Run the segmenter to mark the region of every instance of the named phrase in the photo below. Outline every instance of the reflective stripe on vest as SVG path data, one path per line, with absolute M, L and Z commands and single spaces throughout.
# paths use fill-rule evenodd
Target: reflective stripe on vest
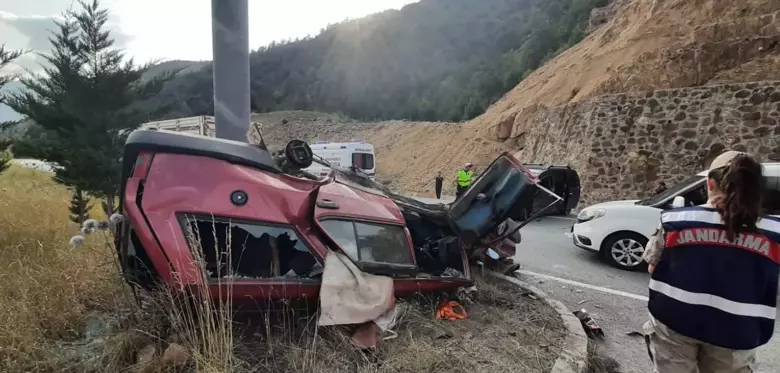
M 715 209 L 703 207 L 690 207 L 665 211 L 661 218 L 665 234 L 665 250 L 651 277 L 649 308 L 655 318 L 680 334 L 720 347 L 743 350 L 755 348 L 768 342 L 774 330 L 780 258 L 780 219 L 773 217 L 762 218 L 757 224 L 758 232 L 737 234 L 733 241 L 727 240 L 725 227 L 719 214 Z
M 469 171 L 461 170 L 458 173 L 458 185 L 462 187 L 466 187 L 470 186 L 473 174 L 473 171 Z

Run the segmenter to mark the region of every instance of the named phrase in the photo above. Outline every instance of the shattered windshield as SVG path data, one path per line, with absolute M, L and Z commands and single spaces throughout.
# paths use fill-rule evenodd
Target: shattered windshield
M 694 175 L 670 188 L 665 191 L 637 202 L 637 205 L 652 206 L 662 202 L 669 198 L 678 194 L 683 190 L 695 183 L 699 182 L 705 178 L 704 176 Z

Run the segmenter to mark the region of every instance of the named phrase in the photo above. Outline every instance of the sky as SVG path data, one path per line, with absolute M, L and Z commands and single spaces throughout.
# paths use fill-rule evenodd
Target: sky
M 139 62 L 163 59 L 206 60 L 211 59 L 211 0 L 101 0 L 102 6 L 110 11 L 110 27 L 117 46 L 124 49 Z M 250 49 L 256 49 L 271 42 L 316 34 L 329 24 L 338 22 L 348 18 L 356 18 L 387 9 L 397 9 L 419 0 L 249 0 Z M 54 26 L 53 20 L 72 4 L 78 6 L 74 0 L 0 0 L 0 44 L 5 43 L 7 48 L 43 51 L 47 50 L 49 32 Z M 24 68 L 36 70 L 36 55 L 28 54 L 3 73 Z

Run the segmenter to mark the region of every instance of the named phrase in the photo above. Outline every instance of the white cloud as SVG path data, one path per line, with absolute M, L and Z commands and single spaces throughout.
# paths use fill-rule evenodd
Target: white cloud
M 54 13 L 48 16 L 35 14 L 25 15 L 19 15 L 8 11 L 0 10 L 0 35 L 4 35 L 2 41 L 7 49 L 30 51 L 3 69 L 2 73 L 18 73 L 26 70 L 39 72 L 42 59 L 38 54 L 50 52 L 51 48 L 50 37 L 57 28 L 55 21 L 63 21 L 63 16 Z M 118 47 L 124 47 L 130 39 L 126 34 L 116 30 L 116 19 L 111 17 L 108 26 L 112 31 L 112 35 Z
M 161 59 L 206 60 L 211 58 L 211 0 L 102 0 L 101 5 L 110 11 L 110 29 L 118 47 L 122 48 L 139 62 Z M 356 18 L 387 9 L 395 9 L 420 0 L 249 0 L 249 10 L 250 48 L 255 49 L 271 42 L 314 35 L 329 24 L 339 22 L 348 18 Z M 75 0 L 0 0 L 0 43 L 6 43 L 6 47 L 12 49 L 25 49 L 34 51 L 23 56 L 0 72 L 4 74 L 22 72 L 26 69 L 34 71 L 39 69 L 41 58 L 34 52 L 47 52 L 50 47 L 48 39 L 51 30 L 55 29 L 54 19 L 59 18 L 65 9 L 79 7 Z M 14 118 L 0 118 L 6 120 Z
M 159 58 L 195 60 L 211 59 L 211 2 L 207 0 L 112 0 L 106 3 L 119 18 L 121 30 L 134 37 L 128 49 L 141 61 Z M 347 18 L 356 18 L 387 9 L 398 8 L 419 0 L 249 0 L 250 48 L 255 49 L 271 42 L 316 34 L 327 25 L 341 21 Z
M 143 62 L 155 59 L 173 59 L 202 60 L 211 58 L 211 0 L 103 0 L 101 5 L 110 11 L 113 35 L 117 40 L 117 45 L 127 49 L 128 54 Z M 418 0 L 249 0 L 250 48 L 255 49 L 271 42 L 313 35 L 329 24 L 339 22 L 347 18 L 356 18 L 387 9 L 398 8 Z M 48 46 L 47 31 L 53 27 L 52 18 L 61 14 L 66 8 L 79 6 L 74 0 L 0 0 L 0 33 L 12 48 L 44 49 Z M 29 62 L 21 61 L 25 65 Z

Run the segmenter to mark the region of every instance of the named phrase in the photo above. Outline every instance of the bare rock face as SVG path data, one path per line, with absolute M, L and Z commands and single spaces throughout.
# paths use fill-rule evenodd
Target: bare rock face
M 505 141 L 511 136 L 513 129 L 515 118 L 517 114 L 516 113 L 512 113 L 500 121 L 496 126 L 496 136 L 499 141 Z
M 600 8 L 596 8 L 592 9 L 589 17 L 588 24 L 585 30 L 585 35 L 590 34 L 604 24 L 608 22 L 615 17 L 618 7 L 625 1 L 621 0 L 610 0 L 606 6 Z
M 505 145 L 516 150 L 523 150 L 526 146 L 527 128 L 535 118 L 537 111 L 546 109 L 545 105 L 531 105 L 509 115 L 500 122 L 497 126 L 497 132 L 499 141 L 503 141 Z

